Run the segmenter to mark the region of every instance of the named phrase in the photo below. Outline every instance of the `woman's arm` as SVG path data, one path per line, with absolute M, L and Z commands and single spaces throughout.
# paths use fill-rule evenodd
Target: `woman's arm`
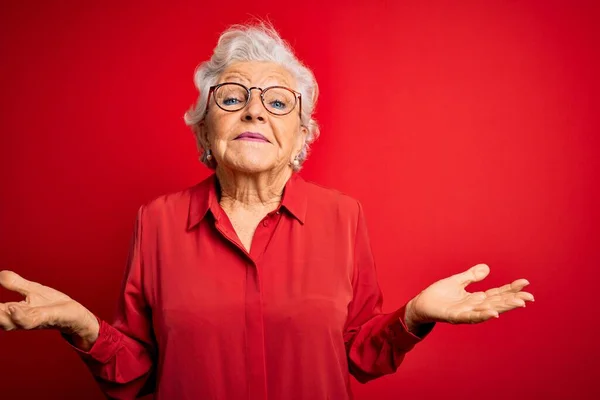
M 434 324 L 411 324 L 412 332 L 408 328 L 405 321 L 406 315 L 406 305 L 392 313 L 382 314 L 382 294 L 378 283 L 375 265 L 372 254 L 366 225 L 361 205 L 358 203 L 358 220 L 355 238 L 354 253 L 353 299 L 349 306 L 348 315 L 344 337 L 348 356 L 350 373 L 359 381 L 363 383 L 381 376 L 395 372 L 408 352 L 430 332 Z
M 116 399 L 130 399 L 142 394 L 153 391 L 154 381 L 152 377 L 155 355 L 155 341 L 151 324 L 152 317 L 144 289 L 144 270 L 140 252 L 142 232 L 142 208 L 139 209 L 137 221 L 115 321 L 112 325 L 99 319 L 82 305 L 65 294 L 36 282 L 28 281 L 12 271 L 0 271 L 0 286 L 19 293 L 26 298 L 20 302 L 0 303 L 0 329 L 7 330 L 56 329 L 70 343 L 87 365 L 107 396 Z
M 88 336 L 81 334 L 67 339 L 86 364 L 105 394 L 113 399 L 128 399 L 153 392 L 155 384 L 153 376 L 156 347 L 152 326 L 152 314 L 145 293 L 145 272 L 141 252 L 143 226 L 143 207 L 140 207 L 138 213 L 122 287 L 117 305 L 116 316 L 111 324 L 94 316 L 91 322 Z M 94 335 L 94 323 L 98 324 L 97 339 L 89 347 Z
M 503 313 L 518 308 L 525 307 L 527 302 L 534 302 L 534 296 L 522 289 L 530 283 L 525 279 L 518 279 L 509 284 L 479 292 L 467 292 L 466 287 L 472 283 L 482 281 L 491 272 L 486 264 L 478 264 L 463 272 L 435 282 L 394 313 L 382 314 L 381 309 L 382 298 L 378 283 L 361 206 L 360 205 L 355 239 L 353 288 L 354 296 L 350 305 L 345 335 L 350 371 L 361 383 L 396 370 L 407 352 L 430 332 L 436 322 L 443 322 L 455 324 L 474 324 L 497 318 Z

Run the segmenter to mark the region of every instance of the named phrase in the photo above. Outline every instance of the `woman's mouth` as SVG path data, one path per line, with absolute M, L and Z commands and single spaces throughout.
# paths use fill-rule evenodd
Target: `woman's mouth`
M 269 142 L 266 137 L 259 133 L 255 132 L 243 132 L 243 133 L 237 136 L 234 140 L 241 140 L 254 141 L 265 142 Z

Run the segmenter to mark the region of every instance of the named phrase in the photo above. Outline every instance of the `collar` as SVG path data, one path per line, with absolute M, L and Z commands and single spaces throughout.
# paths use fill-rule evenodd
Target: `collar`
M 192 229 L 202 221 L 210 210 L 215 218 L 219 218 L 223 213 L 218 201 L 217 185 L 218 181 L 214 173 L 190 189 L 190 202 L 189 207 L 187 229 Z M 286 210 L 302 224 L 304 224 L 307 208 L 307 196 L 305 188 L 305 180 L 296 173 L 293 173 L 285 186 L 280 207 Z

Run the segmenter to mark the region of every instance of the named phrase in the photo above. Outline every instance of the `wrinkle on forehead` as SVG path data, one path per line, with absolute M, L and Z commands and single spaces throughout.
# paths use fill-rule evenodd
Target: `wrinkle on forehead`
M 270 62 L 236 62 L 226 69 L 219 79 L 219 83 L 230 81 L 244 84 L 248 86 L 259 86 L 266 82 L 269 84 L 265 86 L 275 86 L 279 85 L 292 88 L 294 81 L 288 71 L 278 64 Z

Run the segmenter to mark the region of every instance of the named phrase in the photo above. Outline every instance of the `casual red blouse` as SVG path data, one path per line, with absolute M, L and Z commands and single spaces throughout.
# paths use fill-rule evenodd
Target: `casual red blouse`
M 381 312 L 382 299 L 361 205 L 355 200 L 336 191 L 312 184 L 295 174 L 287 182 L 280 206 L 261 221 L 256 230 L 249 254 L 243 247 L 218 200 L 218 181 L 214 175 L 187 190 L 162 196 L 140 207 L 116 318 L 112 324 L 100 320 L 99 337 L 88 353 L 77 349 L 108 397 L 129 400 L 140 394 L 154 392 L 157 400 L 211 399 L 290 400 L 351 399 L 350 373 L 361 383 L 396 371 L 404 356 L 431 328 L 418 337 L 409 332 L 404 323 L 404 306 L 389 315 Z

